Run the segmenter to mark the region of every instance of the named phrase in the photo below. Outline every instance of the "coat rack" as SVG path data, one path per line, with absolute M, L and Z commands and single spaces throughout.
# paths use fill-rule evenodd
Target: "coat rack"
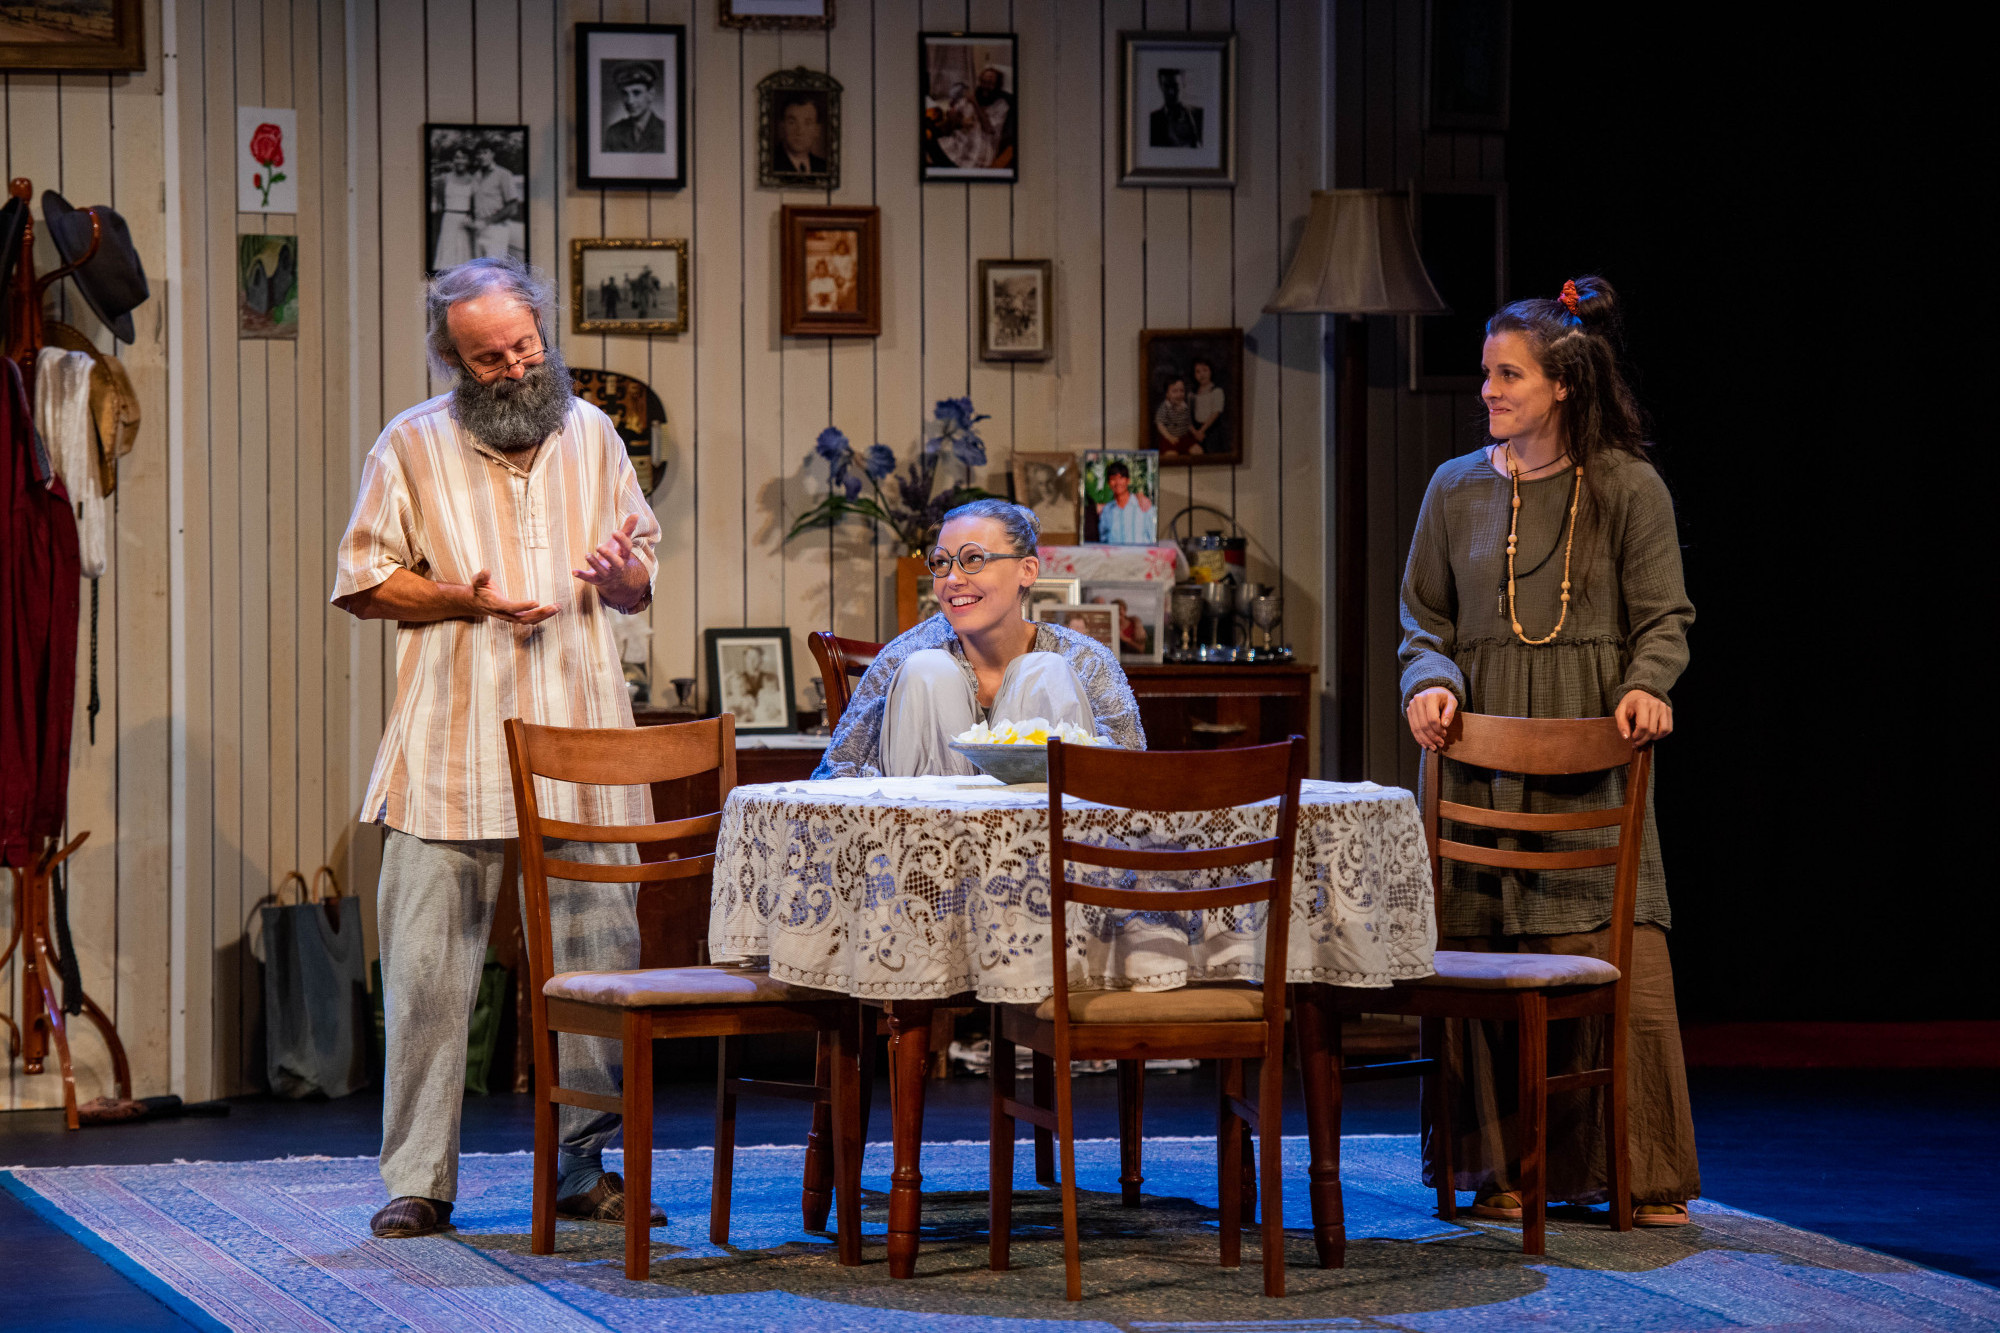
M 81 1128 L 65 1011 L 55 989 L 59 972 L 53 938 L 58 933 L 52 901 L 53 875 L 90 836 L 86 830 L 61 846 L 51 837 L 35 849 L 27 867 L 11 867 L 16 892 L 12 938 L 0 956 L 1 968 L 19 946 L 24 964 L 19 1022 L 0 1014 L 8 1030 L 8 1055 L 21 1058 L 27 1074 L 43 1073 L 49 1046 L 53 1044 L 61 1071 L 67 1128 Z M 41 302 L 47 287 L 71 273 L 96 254 L 102 237 L 102 222 L 91 209 L 92 234 L 88 249 L 79 260 L 36 278 L 33 256 L 34 226 L 31 212 L 24 226 L 6 313 L 6 356 L 17 363 L 32 403 L 35 361 L 46 340 Z M 113 1022 L 79 986 L 73 998 L 102 1035 L 111 1054 L 118 1099 L 131 1099 L 129 1062 Z M 25 203 L 32 198 L 32 182 L 24 177 L 11 180 L 9 194 Z

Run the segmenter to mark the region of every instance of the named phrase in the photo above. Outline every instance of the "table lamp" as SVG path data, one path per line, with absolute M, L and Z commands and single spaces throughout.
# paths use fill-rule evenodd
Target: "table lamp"
M 1335 524 L 1336 708 L 1335 777 L 1361 781 L 1365 666 L 1366 462 L 1366 315 L 1413 315 L 1448 313 L 1423 265 L 1411 230 L 1407 196 L 1403 192 L 1373 189 L 1314 191 L 1302 243 L 1265 312 L 1344 314 L 1334 447 Z

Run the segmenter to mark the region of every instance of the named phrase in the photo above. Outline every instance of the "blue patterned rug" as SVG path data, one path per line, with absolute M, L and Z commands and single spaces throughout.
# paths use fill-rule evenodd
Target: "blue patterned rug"
M 883 1258 L 886 1194 L 865 1191 L 866 1265 L 855 1271 L 836 1266 L 829 1236 L 799 1230 L 800 1147 L 738 1150 L 731 1246 L 706 1242 L 709 1150 L 661 1150 L 655 1160 L 656 1195 L 672 1216 L 656 1236 L 651 1281 L 623 1279 L 621 1228 L 562 1222 L 553 1257 L 528 1253 L 528 1175 L 525 1155 L 467 1155 L 452 1235 L 391 1243 L 373 1240 L 366 1223 L 383 1198 L 373 1158 L 12 1170 L 0 1182 L 202 1327 L 248 1330 L 434 1330 L 445 1333 L 683 1330 L 816 1332 L 820 1330 L 1200 1333 L 1294 1333 L 1322 1329 L 1800 1330 L 2000 1329 L 2000 1291 L 1704 1201 L 1687 1228 L 1614 1233 L 1599 1214 L 1578 1210 L 1552 1216 L 1546 1256 L 1526 1259 L 1508 1226 L 1441 1223 L 1420 1181 L 1414 1136 L 1360 1136 L 1344 1140 L 1343 1175 L 1351 1246 L 1344 1271 L 1314 1267 L 1308 1230 L 1303 1139 L 1286 1139 L 1288 1297 L 1274 1302 L 1261 1297 L 1257 1235 L 1246 1231 L 1240 1270 L 1217 1268 L 1213 1140 L 1148 1139 L 1144 1208 L 1118 1206 L 1116 1141 L 1080 1142 L 1086 1301 L 1063 1302 L 1058 1195 L 1032 1185 L 1030 1151 L 1019 1152 L 1012 1272 L 985 1268 L 985 1143 L 927 1145 L 924 1249 L 916 1281 L 891 1282 Z M 863 1184 L 887 1186 L 888 1146 L 870 1146 Z

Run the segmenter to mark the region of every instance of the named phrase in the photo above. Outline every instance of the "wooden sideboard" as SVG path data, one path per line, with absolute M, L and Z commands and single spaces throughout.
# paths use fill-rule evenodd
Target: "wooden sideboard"
M 1308 665 L 1131 664 L 1125 671 L 1138 700 L 1149 749 L 1172 750 L 1212 749 L 1280 742 L 1293 733 L 1310 737 L 1310 714 L 1315 667 Z

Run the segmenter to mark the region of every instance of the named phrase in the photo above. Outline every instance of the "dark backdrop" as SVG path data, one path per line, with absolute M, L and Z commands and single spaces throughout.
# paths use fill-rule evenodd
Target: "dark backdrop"
M 1962 117 L 1942 106 L 1954 36 L 1872 23 L 1845 36 L 1749 5 L 1695 26 L 1656 8 L 1554 1 L 1515 4 L 1513 119 L 1508 137 L 1513 293 L 1554 294 L 1567 275 L 1597 271 L 1615 283 L 1628 316 L 1628 353 L 1676 502 L 1693 602 L 1692 663 L 1674 697 L 1677 733 L 1661 747 L 1658 795 L 1681 1010 L 1688 1019 L 1998 1017 L 1993 861 L 1970 850 L 1992 823 L 1988 761 L 1971 757 L 1990 733 L 1986 655 L 1994 584 L 1986 487 L 1992 432 L 1960 427 L 1954 408 L 1988 392 L 1989 237 L 1975 248 L 1964 228 L 1991 175 L 1991 113 Z M 1899 57 L 1923 46 L 1934 61 L 1914 70 Z

